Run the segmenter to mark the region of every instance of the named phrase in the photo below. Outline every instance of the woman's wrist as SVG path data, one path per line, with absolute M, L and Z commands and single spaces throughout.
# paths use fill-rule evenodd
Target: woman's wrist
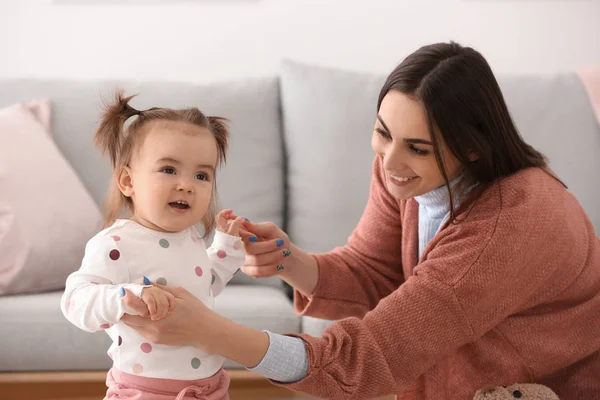
M 284 268 L 280 273 L 281 278 L 293 287 L 305 295 L 310 295 L 313 293 L 318 281 L 318 264 L 314 256 L 291 243 L 290 244 L 290 248 L 291 254 L 283 262 Z
M 214 312 L 214 316 L 209 321 L 205 321 L 198 329 L 206 330 L 206 326 L 211 326 L 215 329 L 210 329 L 211 337 L 206 340 L 199 338 L 199 342 L 204 342 L 197 346 L 211 354 L 217 354 L 221 356 L 234 361 L 248 368 L 252 368 L 256 366 L 261 362 L 269 347 L 269 338 L 267 333 L 250 328 L 236 323 Z

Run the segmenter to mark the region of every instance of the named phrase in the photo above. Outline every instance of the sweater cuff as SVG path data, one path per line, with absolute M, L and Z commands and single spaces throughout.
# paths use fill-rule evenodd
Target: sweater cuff
M 307 376 L 308 368 L 308 357 L 305 346 L 304 341 L 298 337 L 294 337 L 277 334 L 267 331 L 262 331 L 267 333 L 269 337 L 269 347 L 261 362 L 255 368 L 249 368 L 250 371 L 256 372 L 272 380 L 284 383 L 290 383 L 299 381 Z

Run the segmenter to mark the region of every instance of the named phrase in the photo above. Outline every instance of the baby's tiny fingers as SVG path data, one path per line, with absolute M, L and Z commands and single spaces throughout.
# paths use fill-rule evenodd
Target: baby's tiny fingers
M 124 289 L 126 293 L 124 297 L 124 301 L 125 305 L 139 315 L 146 318 L 149 314 L 147 306 L 145 303 L 128 289 Z
M 227 233 L 233 236 L 238 236 L 243 219 L 240 217 L 238 217 L 230 224 Z

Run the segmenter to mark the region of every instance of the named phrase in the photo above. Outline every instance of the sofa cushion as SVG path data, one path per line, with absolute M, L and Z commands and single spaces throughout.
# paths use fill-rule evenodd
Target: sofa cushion
M 0 355 L 0 371 L 14 371 L 107 370 L 112 364 L 107 352 L 111 341 L 105 332 L 87 333 L 70 324 L 63 316 L 60 309 L 61 291 L 41 294 L 0 297 Z M 215 311 L 241 324 L 257 329 L 265 329 L 280 333 L 300 331 L 300 317 L 296 316 L 290 301 L 280 289 L 267 287 L 238 285 L 229 285 L 215 300 Z M 240 365 L 228 360 L 226 364 L 226 368 L 240 368 Z
M 56 147 L 51 137 L 48 121 L 51 106 L 46 100 L 29 104 L 21 103 L 0 110 L 0 295 L 55 290 L 63 288 L 67 276 L 79 267 L 86 242 L 101 227 L 101 216 L 98 208 L 67 161 Z
M 368 197 L 372 162 L 374 155 L 370 143 L 376 112 L 377 96 L 386 76 L 327 68 L 286 61 L 282 68 L 281 81 L 285 139 L 289 156 L 289 233 L 292 240 L 301 247 L 313 252 L 322 252 L 344 244 L 358 222 Z M 499 81 L 516 124 L 525 140 L 548 156 L 551 167 L 568 186 L 581 203 L 595 226 L 596 232 L 600 233 L 600 171 L 600 129 L 582 84 L 573 72 L 547 76 L 500 76 Z
M 356 225 L 368 198 L 373 153 L 370 147 L 371 135 L 376 115 L 377 96 L 385 77 L 380 76 L 319 67 L 287 61 L 282 66 L 281 81 L 285 142 L 288 149 L 289 191 L 289 212 L 288 233 L 296 245 L 309 251 L 316 252 L 327 251 L 338 245 L 344 244 L 348 236 Z
M 223 208 L 232 208 L 238 213 L 252 220 L 263 221 L 267 220 L 283 224 L 284 173 L 280 121 L 279 87 L 277 78 L 257 78 L 245 80 L 207 84 L 170 83 L 166 82 L 108 81 L 88 82 L 72 81 L 5 80 L 0 82 L 0 107 L 27 99 L 43 97 L 51 99 L 53 106 L 52 129 L 56 144 L 73 167 L 97 203 L 102 205 L 111 175 L 110 163 L 94 147 L 93 136 L 102 112 L 103 100 L 111 100 L 116 87 L 124 88 L 127 94 L 140 94 L 131 102 L 134 107 L 142 109 L 158 106 L 177 108 L 196 106 L 206 114 L 222 116 L 231 120 L 231 139 L 226 165 L 218 176 L 218 189 L 220 204 Z M 239 274 L 234 278 L 233 283 L 259 283 L 282 287 L 279 279 L 254 280 Z

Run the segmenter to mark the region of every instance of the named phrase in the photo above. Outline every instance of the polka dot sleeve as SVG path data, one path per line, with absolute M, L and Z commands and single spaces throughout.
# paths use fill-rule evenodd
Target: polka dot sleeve
M 125 289 L 131 290 L 134 294 L 138 294 L 143 286 L 128 284 L 129 274 L 127 266 L 124 260 L 125 256 L 118 247 L 118 237 L 113 237 L 97 235 L 88 242 L 80 269 L 69 276 L 66 283 L 66 288 L 61 300 L 61 308 L 64 315 L 69 321 L 81 329 L 90 332 L 106 329 L 117 323 L 126 311 L 123 300 Z
M 212 245 L 207 250 L 208 256 L 212 263 L 211 274 L 212 283 L 211 290 L 214 297 L 220 294 L 223 289 L 233 276 L 243 265 L 245 258 L 245 252 L 242 245 L 241 238 L 236 236 L 232 236 L 222 232 L 216 231 Z

